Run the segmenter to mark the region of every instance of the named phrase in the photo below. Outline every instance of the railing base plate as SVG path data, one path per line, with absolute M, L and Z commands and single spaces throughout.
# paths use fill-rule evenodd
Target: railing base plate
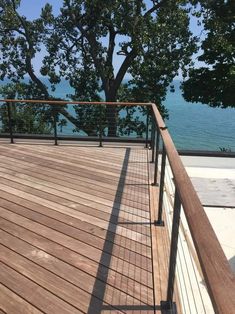
M 164 310 L 164 313 L 167 314 L 177 314 L 177 309 L 176 304 L 177 303 L 173 302 L 174 303 L 166 301 L 161 301 L 161 310 Z
M 156 220 L 154 222 L 155 227 L 156 226 L 165 226 L 164 221 L 160 220 L 162 221 Z

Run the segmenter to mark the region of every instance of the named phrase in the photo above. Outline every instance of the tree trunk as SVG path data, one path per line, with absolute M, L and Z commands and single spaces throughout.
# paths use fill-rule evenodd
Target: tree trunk
M 107 105 L 106 108 L 106 117 L 108 124 L 108 137 L 116 137 L 117 135 L 117 107 L 114 105 Z M 106 95 L 106 102 L 116 102 L 116 95 L 112 95 Z

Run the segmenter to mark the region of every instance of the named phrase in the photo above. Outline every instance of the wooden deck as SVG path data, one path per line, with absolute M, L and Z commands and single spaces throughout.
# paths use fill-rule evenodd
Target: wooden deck
M 150 215 L 151 204 L 149 195 L 152 191 L 149 184 L 148 161 L 148 151 L 139 146 L 126 147 L 108 146 L 101 148 L 94 146 L 61 145 L 57 147 L 50 144 L 29 145 L 20 143 L 12 145 L 8 144 L 0 144 L 0 296 L 0 313 L 54 313 L 58 314 L 75 313 L 87 313 L 92 314 L 105 313 L 154 313 L 154 294 L 158 304 L 162 296 L 163 282 L 158 266 L 159 258 L 152 261 L 152 245 Z M 152 264 L 157 270 L 153 277 Z M 160 247 L 165 243 L 160 242 Z

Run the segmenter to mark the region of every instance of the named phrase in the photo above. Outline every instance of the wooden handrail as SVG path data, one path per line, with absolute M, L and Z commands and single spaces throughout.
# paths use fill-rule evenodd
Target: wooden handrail
M 212 227 L 197 194 L 185 169 L 165 124 L 155 104 L 152 104 L 152 109 L 163 141 L 174 178 L 176 187 L 179 194 L 180 198 L 189 227 L 202 270 L 207 287 L 214 309 L 216 313 L 235 313 L 235 276 L 226 258 L 222 248 Z
M 40 104 L 45 103 L 43 104 L 58 105 L 65 105 L 69 104 L 76 105 L 76 104 L 83 105 L 88 105 L 86 104 L 95 105 L 114 105 L 119 106 L 117 105 L 128 106 L 152 106 L 152 103 L 132 102 L 108 102 L 102 101 L 98 102 L 82 101 L 70 101 L 50 100 L 34 100 L 26 99 L 28 100 L 16 99 L 0 99 L 0 103 L 25 103 Z

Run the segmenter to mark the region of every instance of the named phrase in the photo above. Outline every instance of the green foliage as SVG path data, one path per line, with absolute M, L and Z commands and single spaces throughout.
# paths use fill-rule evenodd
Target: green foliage
M 191 61 L 190 57 L 195 50 L 195 39 L 189 31 L 189 21 L 188 8 L 183 1 L 151 1 L 152 8 L 146 8 L 146 1 L 76 1 L 65 1 L 60 15 L 56 19 L 56 28 L 47 43 L 48 56 L 44 60 L 44 74 L 55 75 L 59 64 L 59 74 L 69 80 L 71 84 L 79 93 L 75 96 L 83 97 L 85 91 L 95 99 L 102 88 L 107 101 L 115 101 L 124 76 L 128 73 L 133 76 L 133 80 L 130 84 L 135 85 L 132 95 L 132 100 L 153 102 L 157 100 L 159 106 L 166 94 L 167 87 L 178 72 L 179 68 L 184 69 Z M 115 54 L 122 56 L 123 60 L 116 74 L 114 72 L 114 62 Z
M 21 104 L 11 104 L 11 110 L 13 129 L 14 133 L 21 133 L 28 134 L 26 133 L 39 134 L 47 134 L 51 133 L 52 128 L 51 113 L 51 109 L 44 105 L 38 104 L 33 106 L 29 104 Z M 14 84 L 8 84 L 0 87 L 0 95 L 4 95 L 7 99 L 18 99 L 31 98 L 32 94 L 40 96 L 40 92 L 33 83 L 27 83 L 29 84 L 21 83 L 16 83 Z M 1 128 L 1 132 L 5 133 L 9 132 L 9 120 L 7 108 L 7 104 L 3 104 L 0 109 L 0 115 L 2 123 Z
M 156 102 L 163 115 L 168 116 L 162 102 L 165 98 L 167 88 L 180 68 L 185 71 L 191 63 L 191 55 L 196 49 L 195 44 L 196 40 L 189 31 L 189 17 L 190 9 L 188 1 L 178 0 L 167 0 L 154 1 L 132 0 L 128 1 L 118 0 L 114 1 L 88 0 L 64 0 L 59 16 L 54 16 L 51 5 L 46 5 L 42 10 L 40 17 L 32 21 L 19 14 L 20 0 L 0 0 L 0 44 L 2 48 L 2 53 L 0 57 L 0 79 L 8 78 L 15 83 L 19 83 L 26 74 L 30 77 L 29 85 L 33 88 L 31 94 L 32 98 L 53 99 L 44 83 L 34 71 L 33 62 L 35 57 L 41 50 L 46 51 L 40 71 L 42 75 L 48 77 L 53 90 L 63 76 L 75 90 L 75 94 L 69 96 L 75 100 L 100 101 L 100 92 L 104 93 L 106 102 L 120 100 L 142 102 Z M 113 107 L 107 107 L 105 111 L 106 118 L 103 125 L 107 125 L 109 136 L 115 136 L 117 132 L 117 122 L 120 126 L 118 130 L 120 134 L 130 134 L 135 131 L 141 137 L 144 130 L 143 121 L 136 117 L 137 109 L 121 108 L 125 113 L 117 117 L 117 110 Z M 97 134 L 96 118 L 97 114 L 95 107 L 84 106 L 75 108 L 76 118 L 72 117 L 66 108 L 61 108 L 60 113 L 75 126 L 75 131 L 82 130 L 88 134 Z M 128 86 L 123 87 L 122 83 L 126 74 L 130 74 L 133 78 Z M 121 58 L 119 69 L 115 72 L 114 66 L 116 55 Z M 62 128 L 65 121 L 59 121 Z M 128 131 L 127 122 L 130 126 Z
M 41 111 L 38 107 L 36 108 L 28 104 L 17 104 L 19 105 L 12 104 L 11 107 L 13 130 L 14 133 L 31 134 L 50 134 L 52 130 L 51 124 L 49 121 L 45 121 L 41 112 L 43 105 L 41 105 Z M 2 125 L 1 132 L 6 133 L 10 132 L 9 131 L 8 123 L 7 104 L 2 105 L 0 110 L 0 114 L 2 118 Z
M 131 88 L 132 96 L 136 101 L 141 94 L 141 100 L 154 102 L 158 105 L 163 117 L 167 114 L 165 109 L 161 104 L 163 99 L 165 99 L 167 88 L 177 74 L 179 69 L 186 71 L 186 67 L 191 61 L 192 52 L 196 49 L 195 43 L 196 39 L 193 37 L 188 28 L 189 23 L 189 19 L 184 8 L 180 7 L 178 1 L 169 1 L 167 6 L 163 7 L 160 11 L 156 20 L 151 20 L 148 27 L 150 35 L 144 43 L 144 48 L 134 61 L 131 71 L 133 78 L 129 83 L 129 88 Z
M 118 122 L 119 127 L 120 135 L 131 136 L 135 133 L 137 137 L 143 137 L 143 134 L 146 130 L 146 121 L 141 120 L 141 118 L 139 118 L 144 116 L 141 113 L 144 113 L 142 107 L 136 107 L 125 106 L 127 107 L 122 108 L 124 107 L 119 108 L 120 111 L 124 109 L 125 111 L 125 116 L 119 118 L 119 124 Z M 136 113 L 140 113 L 141 114 L 139 115 Z
M 219 147 L 219 149 L 221 152 L 225 152 L 227 153 L 230 152 L 228 153 L 232 152 L 231 148 L 229 146 L 228 148 L 224 147 Z
M 0 64 L 0 79 L 2 80 L 6 78 L 10 79 L 13 83 L 18 83 L 21 78 L 22 80 L 27 73 L 33 82 L 41 89 L 41 95 L 47 98 L 48 94 L 47 90 L 36 76 L 33 68 L 32 61 L 37 53 L 41 51 L 41 45 L 45 36 L 45 32 L 46 30 L 44 25 L 46 16 L 45 11 L 49 11 L 52 9 L 47 5 L 42 11 L 42 17 L 39 18 L 32 21 L 27 20 L 25 16 L 18 14 L 18 9 L 20 5 L 20 0 L 0 0 L 0 43 L 1 47 Z
M 99 132 L 99 124 L 101 120 L 99 119 L 102 119 L 103 123 L 103 128 L 105 124 L 105 111 L 104 107 L 88 105 L 77 105 L 79 106 L 74 106 L 78 121 L 79 124 L 74 131 L 82 131 L 91 136 L 96 136 Z
M 184 82 L 183 86 L 184 96 L 187 101 L 205 103 L 213 107 L 221 107 L 223 108 L 235 106 L 235 67 L 234 63 L 235 59 L 235 2 L 231 0 L 226 1 L 222 0 L 217 1 L 201 1 L 203 12 L 203 22 L 207 33 L 206 37 L 203 41 L 201 47 L 203 52 L 197 60 L 205 62 L 206 66 L 201 67 L 198 69 L 191 69 L 188 80 Z

